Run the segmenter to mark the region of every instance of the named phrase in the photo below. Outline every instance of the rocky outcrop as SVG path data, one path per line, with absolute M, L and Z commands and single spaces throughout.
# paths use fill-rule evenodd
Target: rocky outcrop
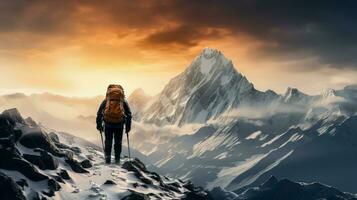
M 26 199 L 21 189 L 17 183 L 15 183 L 13 179 L 4 174 L 0 172 L 0 199 L 7 200 L 7 199 L 16 200 L 26 200 Z

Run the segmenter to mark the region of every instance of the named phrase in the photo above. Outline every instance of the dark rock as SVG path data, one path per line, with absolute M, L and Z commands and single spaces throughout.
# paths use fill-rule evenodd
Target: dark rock
M 134 183 L 132 184 L 134 188 L 140 187 L 139 186 L 139 184 L 138 183 Z
M 27 118 L 23 121 L 25 121 L 27 125 L 32 126 L 37 126 L 37 123 L 30 117 Z
M 57 134 L 53 132 L 50 132 L 48 135 L 51 141 L 56 143 L 60 143 L 60 142 L 59 138 Z
M 81 166 L 84 168 L 91 168 L 92 167 L 92 163 L 88 160 L 86 160 L 88 159 L 84 160 L 81 162 Z
M 44 170 L 48 169 L 52 170 L 57 169 L 58 165 L 59 165 L 58 160 L 51 155 L 44 151 L 42 151 L 40 156 L 27 154 L 23 154 L 23 158 L 35 165 L 37 165 L 40 169 Z
M 66 170 L 62 169 L 61 169 L 59 173 L 57 174 L 65 180 L 70 180 L 71 178 Z
M 28 178 L 33 181 L 39 181 L 44 180 L 49 178 L 45 175 L 39 172 L 33 165 L 26 161 L 22 159 L 18 158 L 12 158 L 10 159 L 6 159 L 6 162 L 0 162 L 0 168 L 9 170 L 13 170 L 17 171 L 21 173 Z
M 143 176 L 138 176 L 138 177 L 143 183 L 151 185 L 153 184 L 153 181 Z
M 51 190 L 55 191 L 59 191 L 61 188 L 61 187 L 57 181 L 53 179 L 49 179 L 48 182 L 48 188 Z
M 2 114 L 6 117 L 11 118 L 14 122 L 19 123 L 25 124 L 25 122 L 20 113 L 16 108 L 11 108 L 13 109 L 9 109 L 4 111 L 3 112 Z
M 177 188 L 181 186 L 179 185 L 174 183 L 171 183 L 167 184 L 164 186 L 170 190 L 180 193 L 181 191 Z
M 72 158 L 69 158 L 64 161 L 68 164 L 69 164 L 69 165 L 74 172 L 79 173 L 88 173 L 88 171 L 84 169 L 81 165 L 81 163 L 76 160 Z
M 23 187 L 28 187 L 29 186 L 26 180 L 24 179 L 20 179 L 20 180 L 16 182 L 20 187 L 25 188 Z
M 0 138 L 3 139 L 7 139 L 11 141 L 11 145 L 12 144 L 18 140 L 21 137 L 22 133 L 20 130 L 14 130 L 15 122 L 8 116 L 6 116 L 2 114 L 0 114 Z M 0 144 L 2 144 L 1 142 Z
M 168 185 L 173 186 L 177 188 L 181 187 L 179 183 L 175 182 L 171 182 L 173 183 L 168 183 Z
M 127 169 L 129 171 L 134 172 L 134 175 L 144 183 L 147 184 L 153 184 L 152 180 L 151 180 L 147 178 L 143 175 L 143 171 L 146 172 L 147 172 L 145 165 L 140 161 L 136 158 L 132 161 L 127 161 L 123 163 L 122 168 Z
M 118 185 L 112 180 L 107 180 L 102 184 L 105 185 Z
M 22 192 L 20 187 L 15 183 L 13 179 L 4 174 L 0 172 L 0 199 L 9 200 L 26 200 L 26 199 Z
M 139 193 L 131 190 L 131 192 L 130 190 L 131 194 L 126 196 L 123 198 L 121 199 L 124 200 L 148 200 L 151 198 L 148 195 Z
M 195 188 L 192 182 L 189 181 L 187 182 L 182 186 L 185 188 L 191 191 L 193 191 Z
M 58 182 L 53 179 L 49 179 L 48 182 L 48 189 L 47 191 L 43 191 L 42 193 L 49 197 L 51 197 L 55 196 L 55 192 L 59 190 L 60 190 L 61 187 Z
M 4 148 L 0 148 L 0 156 L 3 161 L 8 159 L 17 158 L 21 158 L 21 157 L 20 153 L 16 147 L 6 147 L 8 148 L 2 147 Z M 2 163 L 3 164 L 1 161 L 0 165 L 0 167 Z
M 56 181 L 61 183 L 65 183 L 62 177 L 57 175 L 53 175 L 52 178 L 56 180 Z
M 81 149 L 78 147 L 70 147 L 70 148 L 74 153 L 79 154 L 81 153 Z
M 42 131 L 38 128 L 34 128 L 34 129 L 25 134 L 21 137 L 19 142 L 24 146 L 31 149 L 38 148 L 48 152 L 56 156 L 60 156 L 61 157 L 65 155 L 57 149 L 51 141 L 47 134 Z

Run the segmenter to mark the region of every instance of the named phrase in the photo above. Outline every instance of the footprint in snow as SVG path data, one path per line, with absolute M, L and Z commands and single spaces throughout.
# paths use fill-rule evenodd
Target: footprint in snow
M 96 183 L 92 181 L 90 181 L 90 186 L 89 190 L 93 193 L 89 194 L 90 199 L 91 198 L 99 198 L 101 200 L 105 200 L 107 199 L 107 195 L 105 194 L 103 189 L 101 189 L 99 185 Z

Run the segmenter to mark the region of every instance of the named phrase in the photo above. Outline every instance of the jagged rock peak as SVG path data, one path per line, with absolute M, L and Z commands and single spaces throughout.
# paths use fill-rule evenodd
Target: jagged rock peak
M 290 102 L 303 100 L 308 97 L 308 95 L 300 91 L 296 88 L 294 88 L 288 87 L 286 92 L 285 93 L 283 97 L 284 101 L 288 103 Z
M 10 109 L 4 110 L 2 113 L 3 115 L 8 117 L 12 119 L 13 120 L 15 121 L 13 122 L 24 123 L 24 120 L 17 108 L 12 108 Z

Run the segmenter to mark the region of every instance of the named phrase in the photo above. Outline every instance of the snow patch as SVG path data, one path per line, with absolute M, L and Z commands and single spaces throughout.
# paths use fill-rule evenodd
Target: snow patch
M 246 138 L 247 140 L 251 139 L 255 139 L 259 136 L 260 136 L 262 132 L 261 131 L 257 131 L 255 132 L 254 132 L 247 137 Z

